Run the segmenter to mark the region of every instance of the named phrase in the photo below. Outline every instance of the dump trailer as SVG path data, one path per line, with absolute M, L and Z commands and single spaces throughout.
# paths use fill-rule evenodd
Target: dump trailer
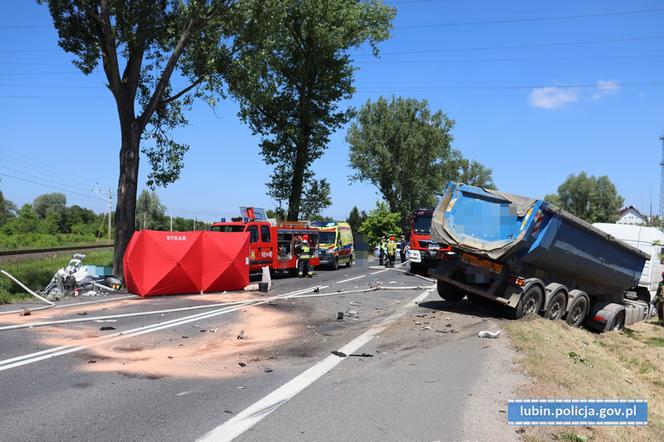
M 645 264 L 649 255 L 545 201 L 457 183 L 448 183 L 433 214 L 431 230 L 432 240 L 451 246 L 451 250 L 441 256 L 429 273 L 437 279 L 438 292 L 444 300 L 455 302 L 467 297 L 474 302 L 492 301 L 505 307 L 507 315 L 517 319 L 530 314 L 540 314 L 549 319 L 564 319 L 572 326 L 584 325 L 599 331 L 615 329 L 650 317 L 649 299 L 636 290 Z

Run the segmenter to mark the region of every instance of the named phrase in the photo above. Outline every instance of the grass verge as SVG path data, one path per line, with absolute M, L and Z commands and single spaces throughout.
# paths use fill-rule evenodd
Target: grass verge
M 645 427 L 528 427 L 523 438 L 528 441 L 562 440 L 567 441 L 664 441 L 664 328 L 652 322 L 635 324 L 620 332 L 595 334 L 582 329 L 571 328 L 561 321 L 550 321 L 539 318 L 530 320 L 512 321 L 507 326 L 514 346 L 521 355 L 521 363 L 533 381 L 520 392 L 522 398 L 635 399 L 648 399 L 649 424 Z
M 69 255 L 48 257 L 14 263 L 6 263 L 1 265 L 2 269 L 5 270 L 33 290 L 41 290 L 47 285 L 57 270 L 65 266 L 71 258 L 70 253 Z M 4 275 L 0 275 L 0 304 L 11 303 L 21 301 L 32 297 L 20 287 Z M 111 266 L 112 262 L 113 254 L 112 250 L 103 250 L 99 251 L 90 251 L 82 263 L 86 264 L 102 266 Z

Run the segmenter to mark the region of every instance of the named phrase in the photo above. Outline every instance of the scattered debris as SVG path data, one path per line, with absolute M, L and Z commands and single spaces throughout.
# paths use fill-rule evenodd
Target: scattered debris
M 237 335 L 236 339 L 241 340 L 245 340 L 249 338 L 245 335 L 245 334 L 244 330 L 240 330 L 242 331 Z
M 111 326 L 102 326 L 101 328 L 100 326 L 100 331 L 104 331 L 115 330 L 115 327 Z
M 494 339 L 499 337 L 501 333 L 501 330 L 498 330 L 494 332 L 486 331 L 481 331 L 478 333 L 478 337 L 483 338 L 487 338 Z
M 351 301 L 349 304 L 352 306 L 359 306 L 361 303 L 357 301 Z
M 334 350 L 330 353 L 336 356 L 344 358 L 348 355 L 342 352 L 337 350 Z
M 346 313 L 346 315 L 350 318 L 357 318 L 359 315 L 357 311 L 353 310 L 348 310 Z
M 270 373 L 274 371 L 272 368 L 266 367 L 264 370 L 265 373 Z
M 23 308 L 21 312 L 20 311 L 20 316 L 29 316 L 33 313 L 27 308 Z
M 344 313 L 342 312 L 338 312 L 337 315 L 337 320 L 343 320 L 344 318 Z
M 187 339 L 190 337 L 186 335 L 182 335 L 181 339 L 182 338 L 183 339 Z
M 320 287 L 315 287 L 317 288 L 314 288 L 313 292 L 315 293 L 319 293 L 320 291 Z
M 77 314 L 81 316 L 85 316 L 89 314 L 86 312 L 78 312 Z
M 424 330 L 431 330 L 432 327 L 430 326 L 426 326 L 425 325 Z
M 390 281 L 389 284 L 395 284 L 398 282 L 394 281 Z
M 366 353 L 363 353 L 359 354 L 351 354 L 347 356 L 356 357 L 371 357 L 375 356 L 372 354 Z
M 415 325 L 422 325 L 422 322 L 421 321 L 417 321 L 416 320 Z
M 243 362 L 239 362 L 238 365 L 241 367 L 246 367 L 247 365 L 247 364 Z
M 229 410 L 225 410 L 224 413 L 230 414 L 234 414 L 233 411 Z
M 446 327 L 450 328 L 451 326 L 452 328 L 452 324 L 450 323 L 446 323 L 445 326 Z
M 109 293 L 118 289 L 122 286 L 122 282 L 117 278 L 112 275 L 112 268 L 89 265 L 83 265 L 82 262 L 86 255 L 84 254 L 74 254 L 67 265 L 56 272 L 49 283 L 42 292 L 47 298 L 52 299 L 68 296 L 95 296 Z
M 427 314 L 418 314 L 415 316 L 422 318 L 427 317 Z
M 218 330 L 218 328 L 216 328 L 208 330 L 208 332 L 212 333 L 216 333 Z

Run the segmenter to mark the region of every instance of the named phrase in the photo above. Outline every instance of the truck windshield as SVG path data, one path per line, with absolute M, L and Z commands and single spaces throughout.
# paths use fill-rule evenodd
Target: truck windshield
M 331 244 L 335 243 L 336 233 L 337 232 L 331 231 L 321 231 L 319 235 L 319 243 L 324 244 Z
M 240 225 L 218 225 L 216 226 L 212 226 L 211 229 L 212 231 L 223 232 L 240 232 L 244 231 L 244 226 Z
M 419 216 L 414 219 L 413 227 L 414 233 L 419 234 L 424 234 L 422 235 L 430 234 L 430 230 L 431 226 L 432 218 L 431 216 Z

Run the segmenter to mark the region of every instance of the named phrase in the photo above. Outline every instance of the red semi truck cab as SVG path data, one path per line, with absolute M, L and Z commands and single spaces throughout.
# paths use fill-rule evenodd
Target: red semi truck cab
M 212 224 L 211 230 L 222 232 L 250 232 L 250 248 L 249 255 L 250 272 L 260 272 L 262 268 L 266 266 L 273 270 L 287 270 L 292 271 L 297 268 L 297 257 L 294 252 L 297 237 L 302 237 L 308 240 L 311 251 L 310 261 L 312 266 L 319 266 L 318 249 L 318 243 L 319 231 L 297 222 L 290 223 L 284 222 L 278 225 L 273 225 L 270 221 L 254 220 L 235 220 L 230 222 L 223 221 Z
M 424 208 L 415 210 L 413 214 L 410 234 L 409 251 L 410 269 L 414 274 L 428 275 L 427 269 L 434 266 L 437 259 L 440 253 L 451 250 L 449 246 L 440 245 L 431 241 L 431 225 L 434 208 Z

